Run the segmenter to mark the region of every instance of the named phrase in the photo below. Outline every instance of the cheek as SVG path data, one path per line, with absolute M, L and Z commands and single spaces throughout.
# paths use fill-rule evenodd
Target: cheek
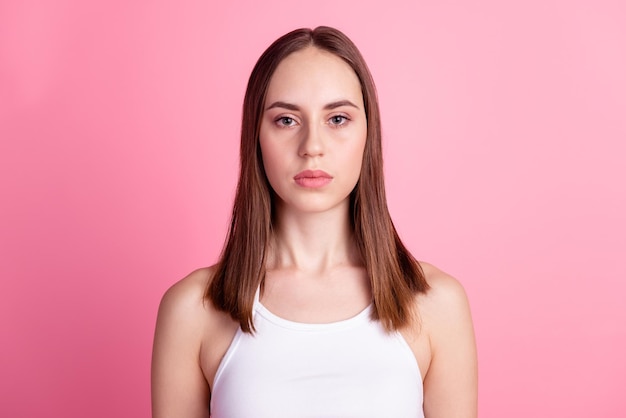
M 360 170 L 363 160 L 364 153 L 366 144 L 366 139 L 367 133 L 365 130 L 360 137 L 360 140 L 352 143 L 350 149 L 345 153 L 349 156 L 346 162 L 356 169 Z
M 261 146 L 261 149 L 262 161 L 264 169 L 268 177 L 270 177 L 273 172 L 274 166 L 274 157 L 271 151 L 268 147 Z

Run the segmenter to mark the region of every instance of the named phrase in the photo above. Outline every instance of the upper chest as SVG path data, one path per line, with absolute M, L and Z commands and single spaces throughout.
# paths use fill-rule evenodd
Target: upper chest
M 401 414 L 396 416 L 416 416 L 422 400 L 422 380 L 413 352 L 401 334 L 396 332 L 388 333 L 375 321 L 370 320 L 370 307 L 349 319 L 327 324 L 304 324 L 278 317 L 260 304 L 255 315 L 256 334 L 252 335 L 237 332 L 217 371 L 212 392 L 212 411 L 218 416 L 248 416 L 253 410 L 256 416 L 276 416 L 276 411 L 267 406 L 280 404 L 284 416 L 302 416 L 302 407 L 313 416 L 373 416 L 377 410 L 384 415 L 389 413 L 389 405 L 394 405 Z M 405 415 L 407 411 L 415 412 Z

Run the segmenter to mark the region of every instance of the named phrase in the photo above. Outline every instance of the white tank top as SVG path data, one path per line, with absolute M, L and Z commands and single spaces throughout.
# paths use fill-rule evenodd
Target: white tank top
M 399 332 L 386 333 L 380 323 L 370 319 L 371 305 L 357 315 L 349 319 L 327 324 L 298 323 L 281 318 L 268 311 L 256 297 L 254 305 L 254 321 L 256 333 L 251 335 L 238 330 L 216 372 L 211 399 L 211 418 L 344 417 L 366 417 L 423 418 L 423 389 L 421 376 L 414 354 Z

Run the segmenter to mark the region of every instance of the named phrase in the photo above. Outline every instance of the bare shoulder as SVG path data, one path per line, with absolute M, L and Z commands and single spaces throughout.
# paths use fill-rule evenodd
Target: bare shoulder
M 208 307 L 204 297 L 206 288 L 211 278 L 213 270 L 212 268 L 203 268 L 194 271 L 170 287 L 163 296 L 159 305 L 158 324 L 167 328 L 172 327 L 180 332 L 188 331 L 199 337 L 198 328 L 206 326 L 206 321 L 210 320 Z
M 165 293 L 159 306 L 158 323 L 178 334 L 185 333 L 189 336 L 197 339 L 201 344 L 208 336 L 213 340 L 218 339 L 223 330 L 229 332 L 233 326 L 233 322 L 229 315 L 216 309 L 210 300 L 205 297 L 206 290 L 212 279 L 215 271 L 215 266 L 196 269 L 188 275 L 171 286 Z
M 155 350 L 165 343 L 176 340 L 183 344 L 189 352 L 198 352 L 207 326 L 211 320 L 211 314 L 210 303 L 205 302 L 204 293 L 213 273 L 213 268 L 203 268 L 194 271 L 174 284 L 166 291 L 161 300 L 158 311 L 155 341 Z
M 212 276 L 214 267 L 206 267 L 194 271 L 170 287 L 165 293 L 160 304 L 160 311 L 165 311 L 174 314 L 186 315 L 206 309 L 204 301 L 204 294 Z
M 429 263 L 420 262 L 427 282 L 430 288 L 427 293 L 419 295 L 417 302 L 422 320 L 427 320 L 431 321 L 437 319 L 444 321 L 452 316 L 465 316 L 470 314 L 468 298 L 463 286 L 457 279 Z
M 424 381 L 424 409 L 427 416 L 432 417 L 450 417 L 448 416 L 475 418 L 477 401 L 477 354 L 470 308 L 466 292 L 458 280 L 430 264 L 420 262 L 431 290 L 417 297 L 417 305 L 421 323 L 427 337 L 431 355 Z
M 229 324 L 228 315 L 213 308 L 212 304 L 204 298 L 205 291 L 214 273 L 214 268 L 204 268 L 195 271 L 173 285 L 166 291 L 160 303 L 154 338 L 152 364 L 152 395 L 153 417 L 185 416 L 190 417 L 208 417 L 208 402 L 210 397 L 209 383 L 220 357 L 219 351 L 228 343 L 222 341 L 227 337 L 225 324 Z M 202 361 L 206 355 L 210 357 L 208 361 Z M 203 367 L 205 363 L 210 365 Z

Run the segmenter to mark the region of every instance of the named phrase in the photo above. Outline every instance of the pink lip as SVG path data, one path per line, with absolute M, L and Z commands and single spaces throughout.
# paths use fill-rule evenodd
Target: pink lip
M 295 181 L 299 186 L 309 188 L 318 188 L 322 187 L 326 185 L 332 181 L 333 177 L 327 173 L 321 170 L 304 170 L 293 177 Z

